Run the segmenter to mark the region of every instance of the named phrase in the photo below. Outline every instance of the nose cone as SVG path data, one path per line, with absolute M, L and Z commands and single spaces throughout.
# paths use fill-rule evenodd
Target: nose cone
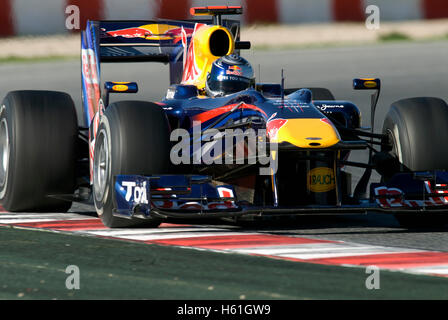
M 333 146 L 340 141 L 340 136 L 336 129 L 327 118 L 319 118 L 315 119 L 273 119 L 267 123 L 267 133 L 271 142 L 278 143 L 287 142 L 301 148 L 325 148 Z

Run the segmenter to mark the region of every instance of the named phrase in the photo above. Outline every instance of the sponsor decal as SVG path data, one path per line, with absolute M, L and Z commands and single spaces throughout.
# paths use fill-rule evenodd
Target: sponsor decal
M 228 70 L 226 70 L 226 74 L 230 75 L 234 75 L 241 76 L 242 74 L 242 70 L 239 66 L 235 65 L 231 66 L 230 66 Z
M 223 198 L 232 198 L 234 197 L 233 190 L 229 188 L 225 187 L 217 187 L 217 191 L 218 191 L 220 197 Z
M 121 37 L 130 39 L 135 38 L 142 38 L 148 40 L 173 40 L 174 43 L 181 41 L 182 34 L 182 30 L 186 30 L 187 36 L 191 36 L 194 31 L 190 28 L 184 28 L 180 26 L 163 24 L 150 24 L 141 26 L 108 31 L 103 28 L 101 30 L 102 32 L 101 37 L 105 38 L 110 37 Z
M 420 200 L 404 199 L 404 192 L 397 188 L 388 188 L 385 186 L 378 187 L 374 189 L 375 198 L 377 203 L 383 208 L 392 208 L 396 207 L 411 208 L 416 208 L 428 206 L 437 206 L 448 205 L 448 197 L 444 196 L 445 192 L 434 191 L 429 181 L 425 181 L 425 186 L 426 192 L 431 193 L 441 193 L 442 197 L 430 197 L 426 200 Z
M 273 99 L 272 104 L 281 108 L 287 107 L 289 110 L 297 112 L 304 112 L 303 108 L 309 108 L 310 106 L 309 104 L 296 100 L 285 100 L 277 99 L 279 100 L 274 100 Z
M 286 124 L 288 120 L 287 119 L 275 118 L 277 119 L 273 119 L 267 122 L 266 126 L 267 134 L 271 140 L 276 141 L 278 137 L 278 132 L 282 126 L 283 127 Z
M 344 105 L 334 105 L 322 104 L 321 106 L 317 105 L 317 106 L 321 111 L 325 111 L 328 108 L 338 108 L 343 109 L 344 107 Z
M 98 108 L 98 101 L 100 98 L 100 92 L 98 70 L 98 66 L 96 58 L 95 53 L 92 49 L 85 49 L 83 48 L 81 52 L 82 76 L 82 80 L 85 88 L 85 92 L 83 92 L 85 101 L 87 105 L 88 117 L 88 122 L 90 122 Z
M 364 83 L 364 87 L 369 88 L 375 88 L 377 87 L 377 83 L 374 81 L 365 81 Z
M 118 85 L 114 85 L 112 88 L 112 90 L 116 91 L 123 92 L 128 90 L 128 86 L 126 85 L 120 84 L 116 84 Z
M 221 81 L 228 81 L 226 80 L 235 81 L 243 81 L 247 82 L 244 78 L 240 78 L 236 76 L 235 77 L 233 72 L 232 75 L 218 75 L 217 79 Z M 228 71 L 227 73 L 229 73 Z
M 310 191 L 318 193 L 319 192 L 327 192 L 335 188 L 335 179 L 334 170 L 330 168 L 326 167 L 318 167 L 313 169 L 308 172 L 308 182 L 307 186 Z
M 134 203 L 141 204 L 148 204 L 146 182 L 143 182 L 142 186 L 138 186 L 135 181 L 122 181 L 122 186 L 126 188 L 126 192 L 125 199 L 129 202 L 132 198 Z
M 171 88 L 170 87 L 167 91 L 167 93 L 165 99 L 170 100 L 170 99 L 174 99 L 174 98 L 176 91 L 175 89 Z M 166 108 L 163 109 L 167 110 L 171 110 L 173 108 L 171 107 L 170 109 Z
M 376 201 L 380 206 L 384 208 L 399 207 L 411 207 L 420 206 L 416 202 L 412 201 L 404 201 L 402 197 L 403 193 L 401 189 L 395 188 L 379 187 L 374 189 L 375 196 L 380 196 L 384 198 L 377 198 Z M 390 198 L 385 198 L 386 196 Z
M 136 38 L 145 38 L 152 35 L 150 31 L 146 29 L 138 27 L 135 28 L 128 28 L 106 32 L 107 35 L 113 37 Z
M 95 54 L 93 50 L 91 49 L 83 49 L 81 50 L 82 64 L 82 71 L 85 78 L 86 83 L 89 84 L 98 84 L 99 82 L 97 72 L 97 66 Z
M 191 41 L 190 45 L 188 45 L 188 34 L 182 26 L 181 31 L 181 36 L 182 44 L 184 49 L 183 58 L 183 64 L 184 70 L 182 78 L 182 83 L 190 84 L 195 82 L 194 81 L 198 78 L 200 74 L 200 70 L 197 65 L 196 58 L 195 54 L 194 41 Z M 193 33 L 191 35 L 192 38 L 196 32 L 203 24 L 199 23 L 196 23 Z

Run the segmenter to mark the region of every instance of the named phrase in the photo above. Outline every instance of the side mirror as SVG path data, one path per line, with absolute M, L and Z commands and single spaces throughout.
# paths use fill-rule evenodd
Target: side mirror
M 354 90 L 371 90 L 375 89 L 379 90 L 381 87 L 381 83 L 380 79 L 376 78 L 358 78 L 353 80 L 353 86 Z
M 235 49 L 238 50 L 242 50 L 240 49 L 247 50 L 251 48 L 251 42 L 249 41 L 235 41 Z
M 357 78 L 353 80 L 353 86 L 354 90 L 376 90 L 371 96 L 371 131 L 372 135 L 370 140 L 373 144 L 373 138 L 375 119 L 375 112 L 379 97 L 381 89 L 381 83 L 380 79 L 376 78 Z M 365 172 L 360 179 L 354 191 L 354 198 L 359 199 L 366 194 L 367 187 L 369 182 L 372 170 L 371 168 L 366 168 Z M 369 149 L 369 158 L 368 163 L 371 164 L 372 160 L 373 153 L 372 149 Z
M 381 83 L 380 79 L 376 78 L 356 78 L 354 79 L 353 80 L 353 86 L 354 90 L 376 90 L 376 92 L 372 94 L 371 99 L 371 128 L 373 134 L 374 128 L 374 124 L 375 112 L 379 97 L 381 89 Z
M 102 95 L 102 98 L 104 106 L 107 107 L 109 103 L 109 93 L 137 93 L 138 91 L 138 86 L 136 82 L 108 82 L 110 81 L 104 83 L 104 91 Z
M 138 91 L 138 86 L 136 82 L 105 82 L 104 89 L 110 93 L 112 92 L 119 93 L 137 93 Z

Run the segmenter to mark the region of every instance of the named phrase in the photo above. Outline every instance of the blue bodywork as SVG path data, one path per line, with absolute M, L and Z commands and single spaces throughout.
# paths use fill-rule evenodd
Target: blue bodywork
M 95 126 L 95 115 L 107 107 L 102 99 L 100 68 L 101 62 L 138 61 L 153 61 L 169 64 L 171 84 L 164 99 L 158 103 L 165 111 L 172 129 L 181 128 L 191 133 L 195 130 L 195 121 L 200 122 L 201 132 L 208 129 L 245 128 L 265 128 L 269 119 L 278 118 L 290 119 L 303 118 L 331 121 L 340 131 L 342 138 L 340 142 L 330 149 L 316 150 L 301 149 L 287 144 L 278 145 L 280 152 L 285 151 L 287 166 L 295 163 L 287 157 L 291 154 L 296 155 L 306 164 L 307 170 L 303 175 L 297 174 L 289 180 L 285 190 L 297 189 L 304 203 L 282 203 L 278 201 L 277 188 L 282 189 L 282 181 L 278 182 L 276 173 L 271 175 L 272 194 L 263 194 L 262 202 L 255 203 L 238 198 L 236 185 L 214 181 L 213 171 L 219 168 L 212 166 L 201 166 L 206 174 L 180 174 L 152 176 L 130 175 L 119 175 L 115 177 L 114 190 L 115 215 L 122 217 L 138 217 L 144 219 L 154 217 L 224 217 L 267 214 L 330 213 L 365 212 L 369 210 L 380 210 L 388 212 L 404 211 L 447 210 L 448 200 L 448 173 L 441 171 L 399 173 L 384 182 L 370 184 L 370 197 L 363 199 L 353 197 L 349 186 L 351 177 L 343 168 L 350 164 L 347 159 L 352 149 L 368 149 L 369 138 L 362 139 L 360 110 L 352 102 L 332 100 L 315 100 L 311 90 L 304 88 L 285 95 L 281 84 L 256 84 L 254 88 L 223 97 L 209 98 L 200 95 L 196 86 L 179 84 L 182 67 L 182 43 L 165 40 L 152 40 L 111 36 L 109 32 L 119 32 L 152 23 L 164 23 L 184 28 L 192 29 L 197 21 L 168 21 L 89 21 L 81 36 L 82 54 L 82 87 L 85 125 L 90 127 L 90 142 L 92 142 Z M 335 168 L 336 191 L 314 194 L 305 188 L 312 166 Z M 231 28 L 239 22 L 223 19 L 223 25 Z M 191 143 L 204 143 L 202 134 L 196 142 L 193 134 Z M 266 180 L 255 186 L 255 191 L 262 186 L 266 186 Z M 278 177 L 282 177 L 290 178 L 287 171 Z M 223 167 L 223 175 L 232 168 Z M 356 86 L 363 88 L 364 82 L 360 81 Z M 370 170 L 370 163 L 363 166 Z M 191 150 L 191 159 L 195 150 Z

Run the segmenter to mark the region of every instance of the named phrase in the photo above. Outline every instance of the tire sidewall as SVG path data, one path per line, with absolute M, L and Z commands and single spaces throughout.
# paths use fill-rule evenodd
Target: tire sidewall
M 397 108 L 393 105 L 390 110 L 385 119 L 383 127 L 383 134 L 387 135 L 389 140 L 392 144 L 392 150 L 390 151 L 393 156 L 397 158 L 402 168 L 408 164 L 408 159 L 410 159 L 410 155 L 413 151 L 409 141 L 408 129 L 405 122 Z
M 12 165 L 13 167 L 15 162 L 14 157 L 15 152 L 14 147 L 15 147 L 13 142 L 15 141 L 13 134 L 14 134 L 13 130 L 14 126 L 13 126 L 11 114 L 13 109 L 8 107 L 9 103 L 9 99 L 5 99 L 5 100 L 0 107 L 0 124 L 4 120 L 6 121 L 7 125 L 9 149 L 9 156 L 7 172 L 5 179 L 5 183 L 0 186 L 0 201 L 4 202 L 8 202 L 9 197 L 10 199 L 11 188 L 8 189 L 8 183 L 11 178 L 11 173 L 13 170 Z M 2 161 L 4 159 L 0 159 Z
M 106 185 L 101 199 L 97 199 L 95 191 L 95 187 L 97 178 L 95 172 L 95 168 L 93 171 L 93 196 L 95 208 L 98 214 L 102 218 L 104 218 L 104 212 L 111 208 L 112 193 L 110 191 L 112 174 L 111 173 L 112 157 L 110 156 L 112 151 L 111 142 L 111 134 L 109 121 L 107 116 L 103 115 L 100 120 L 100 123 L 98 129 L 97 139 L 101 134 L 105 134 L 107 141 L 108 154 L 109 154 L 107 161 L 107 168 Z M 99 153 L 100 144 L 95 143 L 94 154 L 94 160 Z M 94 162 L 95 165 L 95 159 Z

